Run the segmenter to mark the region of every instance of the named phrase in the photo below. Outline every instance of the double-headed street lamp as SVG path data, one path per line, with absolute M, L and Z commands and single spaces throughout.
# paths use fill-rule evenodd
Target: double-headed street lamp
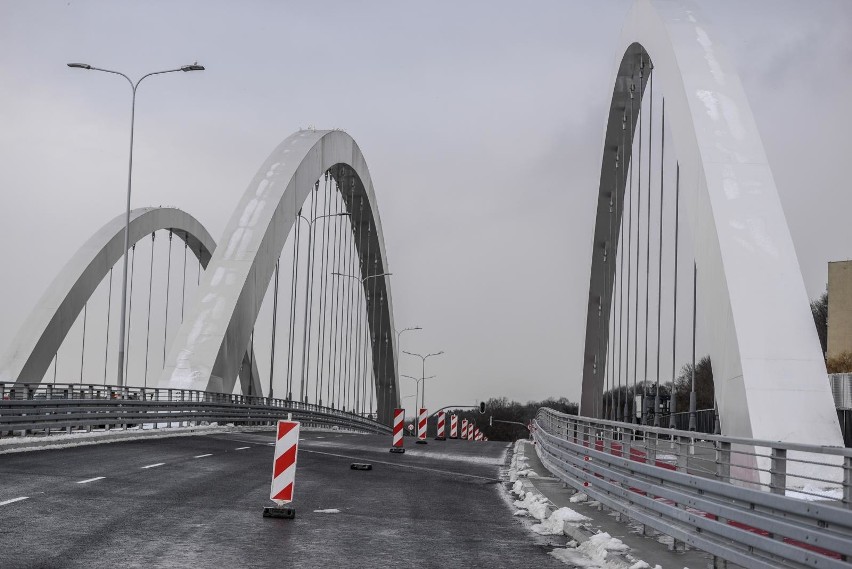
M 424 378 L 418 378 L 411 376 L 402 374 L 401 377 L 402 377 L 414 380 L 416 384 L 415 387 L 415 409 L 414 414 L 416 418 L 419 408 L 417 399 L 420 385 L 421 381 L 425 381 L 425 379 L 432 379 L 438 376 L 431 376 Z
M 425 363 L 427 359 L 431 357 L 440 355 L 444 353 L 443 351 L 428 354 L 424 356 L 420 354 L 403 351 L 403 353 L 421 358 L 422 362 L 422 369 L 421 380 L 423 384 L 421 388 L 421 405 L 425 407 L 425 379 L 427 379 L 425 376 Z
M 83 63 L 67 63 L 68 67 L 88 70 L 99 71 L 119 75 L 125 78 L 131 86 L 132 92 L 130 143 L 127 191 L 124 240 L 121 316 L 119 335 L 119 348 L 117 386 L 124 386 L 124 371 L 126 316 L 127 292 L 128 264 L 130 209 L 131 197 L 135 111 L 136 92 L 139 85 L 145 78 L 155 75 L 177 72 L 204 71 L 204 67 L 196 63 L 178 68 L 154 72 L 144 75 L 134 83 L 128 76 L 120 72 L 96 67 Z
M 397 377 L 401 377 L 400 370 L 399 358 L 400 348 L 400 337 L 404 332 L 409 331 L 422 330 L 422 328 L 418 326 L 411 327 L 405 328 L 397 333 L 397 342 L 395 346 L 396 350 L 395 357 L 396 355 L 395 362 Z M 397 381 L 398 385 L 401 382 Z

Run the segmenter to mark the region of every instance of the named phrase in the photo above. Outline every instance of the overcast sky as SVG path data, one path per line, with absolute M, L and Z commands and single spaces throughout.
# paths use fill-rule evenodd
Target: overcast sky
M 445 350 L 447 355 L 430 361 L 429 408 L 502 395 L 523 401 L 557 395 L 578 400 L 590 252 L 602 137 L 619 34 L 630 1 L 474 2 L 357 2 L 73 1 L 41 2 L 1 0 L 0 5 L 0 257 L 0 349 L 4 349 L 60 267 L 97 228 L 122 211 L 126 179 L 130 89 L 117 77 L 65 68 L 69 60 L 122 70 L 133 76 L 198 60 L 208 71 L 152 78 L 140 87 L 137 111 L 133 206 L 174 205 L 193 213 L 218 239 L 242 192 L 266 156 L 282 139 L 301 127 L 343 128 L 356 139 L 366 157 L 375 186 L 393 281 L 397 328 L 418 325 L 425 329 L 405 335 L 403 349 L 426 352 Z M 852 258 L 852 198 L 848 176 L 852 126 L 852 1 L 716 0 L 703 6 L 716 38 L 725 43 L 739 71 L 766 146 L 810 297 L 824 291 L 827 261 Z M 403 360 L 403 372 L 419 376 L 419 361 Z

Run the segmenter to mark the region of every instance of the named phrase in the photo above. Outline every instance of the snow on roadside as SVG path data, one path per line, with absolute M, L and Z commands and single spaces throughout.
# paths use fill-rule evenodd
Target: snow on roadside
M 314 513 L 335 514 L 342 512 L 338 509 L 332 508 L 330 509 L 320 509 L 314 510 Z
M 569 498 L 570 503 L 581 503 L 586 502 L 588 501 L 588 497 L 585 493 L 579 492 L 578 492 Z
M 622 541 L 605 532 L 601 532 L 592 536 L 585 542 L 574 548 L 561 548 L 553 550 L 550 555 L 565 563 L 585 568 L 596 569 L 606 569 L 614 566 L 606 561 L 610 552 L 626 552 L 629 548 Z M 638 569 L 644 566 L 639 565 Z
M 552 512 L 550 516 L 539 524 L 533 525 L 531 530 L 542 535 L 562 535 L 564 531 L 564 522 L 577 523 L 590 519 L 567 507 L 563 507 Z
M 539 520 L 544 520 L 546 517 L 549 500 L 542 495 L 531 492 L 526 492 L 522 500 L 518 500 L 514 501 L 515 507 L 526 510 L 529 514 L 531 516 Z

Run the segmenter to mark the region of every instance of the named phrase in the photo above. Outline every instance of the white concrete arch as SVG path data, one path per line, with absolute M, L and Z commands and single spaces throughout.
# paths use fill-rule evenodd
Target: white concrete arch
M 607 354 L 607 328 L 598 322 L 599 303 L 603 323 L 609 322 L 611 297 L 604 284 L 611 281 L 616 263 L 604 261 L 604 250 L 608 248 L 608 259 L 614 260 L 618 244 L 609 242 L 609 206 L 614 191 L 623 204 L 624 187 L 615 177 L 615 153 L 621 142 L 621 120 L 629 100 L 629 88 L 641 58 L 654 62 L 655 90 L 665 96 L 666 124 L 673 140 L 665 148 L 674 151 L 680 168 L 680 196 L 694 240 L 701 325 L 707 329 L 722 430 L 726 435 L 842 446 L 842 439 L 798 261 L 774 181 L 752 113 L 735 69 L 721 46 L 714 42 L 700 15 L 697 2 L 688 0 L 638 0 L 632 7 L 622 32 L 611 105 L 604 139 L 588 305 L 581 407 L 582 415 L 599 414 L 603 385 L 603 365 L 595 366 L 595 354 Z M 621 221 L 621 211 L 616 211 L 612 223 L 616 228 Z
M 88 300 L 123 253 L 125 217 L 122 213 L 103 226 L 76 252 L 55 278 L 15 336 L 0 365 L 0 382 L 31 383 L 41 382 L 54 356 Z M 169 229 L 180 239 L 186 242 L 203 267 L 207 266 L 216 243 L 202 224 L 189 214 L 177 208 L 150 207 L 131 210 L 129 240 L 131 246 L 154 231 Z M 256 394 L 260 392 L 255 365 L 251 379 Z M 245 373 L 243 392 L 249 391 L 249 376 Z
M 338 180 L 353 223 L 363 227 L 357 247 L 362 263 L 362 275 L 387 272 L 383 235 L 371 179 L 363 155 L 354 140 L 345 132 L 304 130 L 294 133 L 282 142 L 263 163 L 240 200 L 225 230 L 221 241 L 201 282 L 199 292 L 172 344 L 159 386 L 231 392 L 240 366 L 240 354 L 244 352 L 276 264 L 300 209 L 317 181 L 328 171 Z M 394 407 L 400 404 L 396 382 L 392 303 L 389 277 L 375 278 L 376 294 L 383 302 L 369 302 L 370 324 L 377 323 L 386 337 L 384 344 L 373 330 L 373 359 L 380 421 L 387 422 Z

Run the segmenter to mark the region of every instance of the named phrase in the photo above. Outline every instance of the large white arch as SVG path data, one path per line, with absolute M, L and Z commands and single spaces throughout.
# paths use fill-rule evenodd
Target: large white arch
M 387 272 L 383 235 L 371 179 L 363 155 L 354 140 L 345 132 L 304 130 L 291 135 L 274 150 L 255 175 L 233 213 L 207 271 L 202 278 L 198 294 L 172 344 L 160 382 L 161 387 L 230 392 L 233 388 L 244 352 L 275 266 L 300 209 L 317 181 L 328 171 L 337 179 L 354 224 L 360 225 L 358 248 L 363 276 Z M 379 421 L 388 422 L 394 407 L 400 404 L 396 382 L 392 303 L 389 277 L 372 279 L 379 302 L 374 298 L 368 303 L 369 323 L 383 330 L 384 344 L 375 329 L 371 331 Z
M 609 211 L 611 194 L 616 191 L 621 205 L 624 188 L 615 177 L 615 154 L 621 142 L 621 120 L 629 99 L 629 88 L 641 57 L 654 63 L 655 85 L 665 95 L 666 123 L 673 139 L 671 146 L 679 163 L 681 195 L 695 244 L 700 311 L 709 339 L 722 430 L 726 435 L 842 446 L 842 439 L 798 261 L 774 181 L 752 113 L 735 69 L 723 49 L 712 39 L 700 17 L 697 2 L 686 0 L 638 0 L 632 7 L 622 32 L 612 100 L 604 140 L 589 294 L 583 376 L 581 414 L 600 414 L 603 365 L 596 366 L 595 354 L 607 354 L 607 332 L 598 319 L 608 323 L 611 299 L 604 283 L 611 282 L 616 263 L 604 261 L 604 249 L 609 249 L 608 259 L 616 259 L 617 243 L 609 243 Z M 612 223 L 617 228 L 622 212 L 615 211 Z
M 41 382 L 54 356 L 91 295 L 124 253 L 125 215 L 121 214 L 112 219 L 87 240 L 59 272 L 13 339 L 4 357 L 0 362 L 0 382 L 31 383 Z M 131 246 L 155 231 L 169 229 L 180 239 L 185 241 L 202 266 L 206 267 L 216 246 L 215 242 L 203 225 L 191 215 L 177 208 L 163 207 L 148 207 L 131 210 L 128 241 Z M 253 364 L 251 377 L 247 374 L 242 386 L 244 393 L 260 393 L 256 369 Z M 245 357 L 244 360 L 253 362 L 254 358 Z

